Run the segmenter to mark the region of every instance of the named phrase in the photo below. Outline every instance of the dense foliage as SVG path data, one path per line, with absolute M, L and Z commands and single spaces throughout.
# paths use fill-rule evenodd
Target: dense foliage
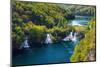
M 46 33 L 50 33 L 54 35 L 56 37 L 54 38 L 53 36 L 54 41 L 55 40 L 60 37 L 57 37 L 59 34 L 60 36 L 63 35 L 64 32 L 67 33 L 65 32 L 70 29 L 67 29 L 67 27 L 66 23 L 67 25 L 67 20 L 65 16 L 67 16 L 66 11 L 63 9 L 59 7 L 55 4 L 39 3 L 24 2 L 16 1 L 18 2 L 13 2 L 12 5 L 12 23 L 13 21 L 12 25 L 13 29 L 12 27 L 12 39 L 15 46 L 19 46 L 24 39 L 22 38 L 26 35 L 29 35 L 30 42 L 28 43 L 36 42 L 34 43 L 38 42 L 37 43 L 43 42 L 43 41 L 45 37 Z
M 92 7 L 94 6 L 88 6 L 90 5 L 86 6 L 80 5 L 81 6 L 77 5 L 73 4 L 75 5 L 70 4 L 72 5 L 68 4 L 70 5 L 66 4 L 68 5 L 64 4 L 60 4 L 59 6 L 66 10 L 68 11 L 66 12 L 76 15 L 89 16 L 95 16 L 95 11 L 96 13 L 95 8 Z
M 85 34 L 85 39 L 84 37 L 76 47 L 74 52 L 70 60 L 72 61 L 70 62 L 85 61 L 90 60 L 88 59 L 89 53 L 88 55 L 89 51 L 96 49 L 95 48 L 95 22 L 94 20 L 89 23 L 88 26 L 81 26 L 83 27 L 77 26 L 72 26 L 67 24 L 71 23 L 69 21 L 74 19 L 75 17 L 75 15 L 80 15 L 95 16 L 95 8 L 91 6 L 86 6 L 70 5 L 57 4 L 49 3 L 43 3 L 25 2 L 20 1 L 16 1 L 12 2 L 12 40 L 13 48 L 16 49 L 16 48 L 18 49 L 24 40 L 24 37 L 27 36 L 28 36 L 29 41 L 27 42 L 32 46 L 34 46 L 35 43 L 43 43 L 45 40 L 47 32 L 48 34 L 49 32 L 52 36 L 53 43 L 61 41 L 70 31 L 74 31 L 81 32 Z
M 95 61 L 96 60 L 95 57 L 95 50 L 96 48 L 95 43 L 96 43 L 95 39 L 96 41 L 95 34 L 96 36 L 95 31 L 95 22 L 96 24 L 95 20 L 91 20 L 93 21 L 89 22 L 89 24 L 87 28 L 88 31 L 87 32 L 84 39 L 83 38 L 77 46 L 76 46 L 73 54 L 70 59 L 72 61 L 70 62 L 74 62 L 87 61 Z

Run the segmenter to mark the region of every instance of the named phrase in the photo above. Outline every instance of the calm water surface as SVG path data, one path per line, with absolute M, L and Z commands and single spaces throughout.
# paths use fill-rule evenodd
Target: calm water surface
M 40 47 L 36 48 L 25 49 L 22 54 L 19 55 L 14 57 L 12 63 L 16 65 L 21 65 L 36 64 L 42 64 L 55 63 L 70 62 L 70 58 L 73 53 L 74 49 L 76 45 L 76 43 L 72 42 L 59 42 L 61 43 L 51 44 L 47 44 L 47 46 Z M 85 19 L 77 19 L 77 18 L 74 20 L 72 20 L 72 24 L 75 25 L 86 25 L 88 21 L 85 17 Z
M 69 60 L 71 55 L 72 55 L 75 45 L 75 43 L 73 42 L 60 42 L 62 43 L 53 44 L 49 44 L 46 46 L 37 48 L 33 48 L 24 50 L 22 54 L 17 56 L 14 58 L 13 59 L 13 64 L 20 65 L 35 64 L 41 64 L 54 63 L 69 62 L 71 61 Z

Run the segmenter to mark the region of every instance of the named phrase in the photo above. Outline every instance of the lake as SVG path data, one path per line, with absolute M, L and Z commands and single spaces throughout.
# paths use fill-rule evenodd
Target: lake
M 74 51 L 75 46 L 76 46 L 79 41 L 78 39 L 77 42 L 68 41 L 64 42 L 63 41 L 58 43 L 52 44 L 48 44 L 45 46 L 36 48 L 32 48 L 24 49 L 25 50 L 21 53 L 23 54 L 18 55 L 14 57 L 13 56 L 12 63 L 14 65 L 25 65 L 34 64 L 32 65 L 41 64 L 58 63 L 66 63 L 70 62 L 70 58 Z M 74 25 L 78 25 L 82 26 L 83 25 L 87 25 L 87 23 L 89 20 L 85 18 L 85 20 L 82 16 L 82 18 L 78 16 L 80 19 L 76 18 L 76 19 L 71 21 L 71 24 Z

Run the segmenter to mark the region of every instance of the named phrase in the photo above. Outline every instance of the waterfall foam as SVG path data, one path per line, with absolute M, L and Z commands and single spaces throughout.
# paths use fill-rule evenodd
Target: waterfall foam
M 70 40 L 74 42 L 78 41 L 77 40 L 77 36 L 76 38 L 77 33 L 69 32 L 71 33 L 62 40 L 65 41 L 70 41 Z M 73 36 L 73 34 L 74 34 L 74 35 Z
M 72 39 L 73 42 L 76 42 L 77 40 L 76 34 L 78 33 L 74 33 L 74 35 Z
M 20 49 L 25 48 L 29 48 L 30 47 L 28 43 L 28 37 L 26 37 L 24 41 L 20 47 Z
M 52 41 L 49 33 L 48 35 L 47 33 L 45 43 L 48 44 L 52 43 Z

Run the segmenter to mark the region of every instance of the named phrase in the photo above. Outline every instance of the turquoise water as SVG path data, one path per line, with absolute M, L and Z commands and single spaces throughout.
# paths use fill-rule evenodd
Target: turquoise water
M 70 62 L 70 56 L 72 55 L 75 45 L 75 43 L 73 42 L 62 42 L 60 43 L 53 44 L 49 44 L 46 46 L 37 48 L 33 48 L 24 50 L 22 54 L 17 56 L 13 58 L 13 64 L 20 65 L 36 64 L 42 64 L 55 63 Z
M 78 40 L 76 43 L 69 41 L 70 42 L 66 41 L 68 42 L 62 42 L 54 44 L 47 44 L 46 46 L 35 48 L 36 47 L 32 48 L 26 49 L 22 52 L 22 54 L 15 56 L 12 60 L 12 64 L 15 65 L 26 65 L 33 64 L 31 65 L 38 64 L 42 64 L 57 63 L 65 63 L 63 62 L 67 63 L 70 62 L 70 58 L 73 53 L 74 49 L 78 42 Z M 87 22 L 90 20 L 84 19 L 79 20 L 81 19 L 74 19 L 76 20 L 72 20 L 73 25 L 81 25 L 79 26 L 83 25 L 87 25 Z

